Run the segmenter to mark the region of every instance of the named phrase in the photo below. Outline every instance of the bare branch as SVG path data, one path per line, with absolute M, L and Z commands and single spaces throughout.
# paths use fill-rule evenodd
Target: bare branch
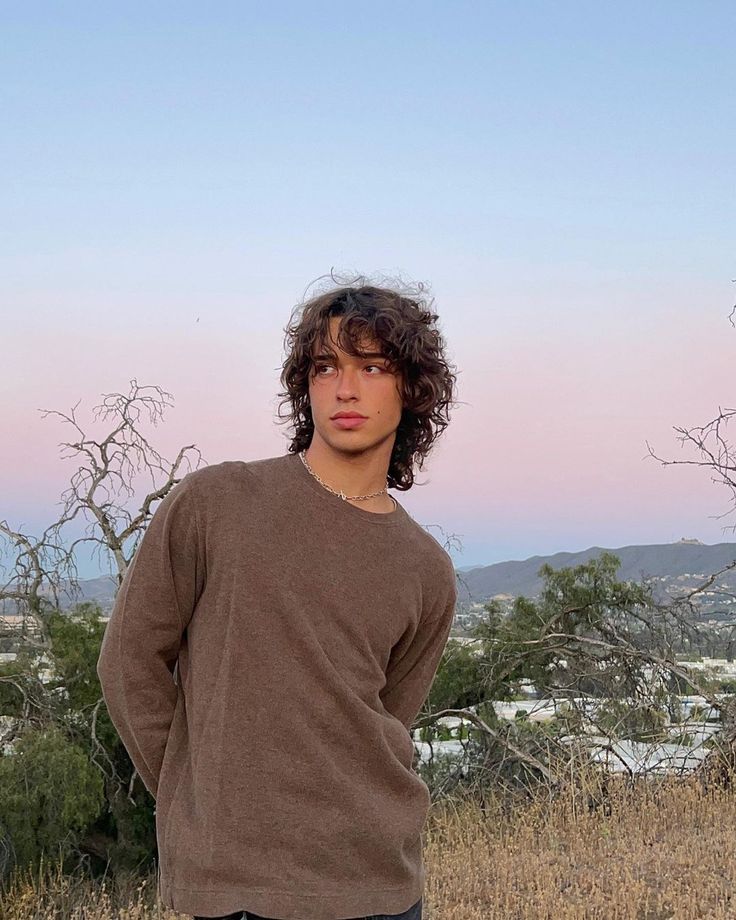
M 15 732 L 34 722 L 65 721 L 56 681 L 47 686 L 40 678 L 42 656 L 47 656 L 51 672 L 54 666 L 49 626 L 53 615 L 62 611 L 60 596 L 63 591 L 73 599 L 81 594 L 74 555 L 81 544 L 90 543 L 115 564 L 120 584 L 156 505 L 179 482 L 186 469 L 192 470 L 189 453 L 197 454 L 197 467 L 203 458 L 194 444 L 181 447 L 173 461 L 167 460 L 145 436 L 140 426 L 144 420 L 155 426 L 163 417 L 165 407 L 173 404 L 170 394 L 158 387 L 141 387 L 133 378 L 128 394 L 105 394 L 101 404 L 93 408 L 94 421 L 108 424 L 108 431 L 98 438 L 86 433 L 77 416 L 78 402 L 68 414 L 52 410 L 40 410 L 44 417 L 54 415 L 73 428 L 73 438 L 61 443 L 63 459 L 77 458 L 80 463 L 60 501 L 62 512 L 38 539 L 0 520 L 0 538 L 8 547 L 2 555 L 10 557 L 9 574 L 4 584 L 0 584 L 0 624 L 7 638 L 28 656 L 24 673 L 3 675 L 0 681 L 14 685 L 23 696 L 23 708 Z M 98 711 L 104 700 L 99 698 L 89 714 L 93 761 L 108 779 L 126 787 L 131 802 L 136 771 L 122 779 L 97 736 Z M 136 512 L 127 511 L 123 502 L 134 494 L 134 478 L 141 470 L 150 475 L 151 485 Z M 88 523 L 85 534 L 67 545 L 62 532 L 80 514 Z M 20 627 L 11 627 L 9 610 L 20 618 Z M 66 729 L 77 731 L 78 718 L 65 724 Z
M 711 469 L 716 474 L 710 478 L 714 483 L 724 485 L 731 493 L 730 501 L 733 507 L 719 515 L 710 515 L 715 519 L 720 519 L 734 513 L 736 509 L 736 457 L 732 446 L 726 436 L 726 429 L 729 421 L 736 413 L 736 409 L 719 407 L 719 414 L 705 425 L 688 428 L 674 426 L 673 430 L 679 433 L 678 439 L 683 446 L 690 445 L 698 451 L 703 459 L 695 460 L 666 460 L 655 453 L 648 441 L 646 441 L 648 456 L 654 458 L 663 465 L 688 465 Z M 723 529 L 736 529 L 736 524 Z

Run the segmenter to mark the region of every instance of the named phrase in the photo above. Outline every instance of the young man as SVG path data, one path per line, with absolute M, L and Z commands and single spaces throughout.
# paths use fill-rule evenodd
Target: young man
M 407 491 L 438 434 L 446 427 L 455 382 L 433 314 L 422 301 L 383 287 L 341 286 L 309 300 L 287 328 L 288 354 L 280 376 L 294 434 L 286 455 L 253 461 L 226 461 L 190 472 L 167 494 L 153 516 L 123 580 L 103 641 L 97 669 L 109 713 L 143 782 L 155 799 L 160 893 L 163 904 L 198 917 L 278 918 L 282 920 L 337 920 L 387 917 L 420 920 L 425 877 L 421 836 L 430 801 L 428 788 L 413 768 L 414 745 L 409 731 L 430 690 L 452 625 L 456 596 L 455 570 L 447 552 L 386 490 Z

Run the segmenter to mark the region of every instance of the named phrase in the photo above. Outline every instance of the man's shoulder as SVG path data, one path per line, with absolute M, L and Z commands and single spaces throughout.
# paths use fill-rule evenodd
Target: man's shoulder
M 414 559 L 423 563 L 421 568 L 428 573 L 428 577 L 434 582 L 455 583 L 456 575 L 454 564 L 448 551 L 432 533 L 407 514 L 407 534 L 411 544 L 411 551 Z
M 229 459 L 200 467 L 188 473 L 182 480 L 182 484 L 186 483 L 198 491 L 226 490 L 234 488 L 241 489 L 245 486 L 255 486 L 259 483 L 265 483 L 280 476 L 284 472 L 285 464 L 289 459 L 290 454 L 250 460 Z

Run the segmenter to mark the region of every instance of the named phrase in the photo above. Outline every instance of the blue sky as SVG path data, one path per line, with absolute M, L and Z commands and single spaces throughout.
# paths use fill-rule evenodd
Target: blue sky
M 79 4 L 28 4 L 3 11 L 2 91 L 0 301 L 9 362 L 2 389 L 10 438 L 2 449 L 4 511 L 38 526 L 47 519 L 66 476 L 54 456 L 61 434 L 38 420 L 38 406 L 67 409 L 81 398 L 90 405 L 137 374 L 176 393 L 185 418 L 168 429 L 172 438 L 209 446 L 209 460 L 283 453 L 284 439 L 270 415 L 284 323 L 309 282 L 335 268 L 430 282 L 455 361 L 463 368 L 463 406 L 429 469 L 430 485 L 406 496 L 409 511 L 466 536 L 460 565 L 588 546 L 661 541 L 691 534 L 711 543 L 725 538 L 708 516 L 727 504 L 704 473 L 699 480 L 640 465 L 644 436 L 657 437 L 666 454 L 675 424 L 701 424 L 732 397 L 731 366 L 736 333 L 725 319 L 734 300 L 734 111 L 736 7 L 729 3 L 329 4 L 125 4 L 124 9 Z M 523 455 L 555 458 L 560 467 L 530 463 L 526 476 L 540 485 L 533 514 L 507 437 L 518 437 Z M 609 473 L 563 521 L 553 493 L 571 496 L 596 463 Z M 581 423 L 595 412 L 601 446 L 581 451 Z M 36 476 L 33 503 L 14 494 L 25 476 Z M 223 425 L 213 432 L 209 405 L 221 405 Z M 629 462 L 613 458 L 612 445 L 629 444 Z M 464 488 L 481 476 L 483 500 Z M 622 511 L 621 494 L 635 496 Z

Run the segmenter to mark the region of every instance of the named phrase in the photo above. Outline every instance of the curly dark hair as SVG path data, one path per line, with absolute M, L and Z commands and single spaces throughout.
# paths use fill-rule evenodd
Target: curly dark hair
M 446 360 L 444 338 L 435 325 L 439 317 L 432 310 L 433 299 L 427 297 L 423 283 L 411 288 L 404 284 L 381 287 L 366 283 L 362 275 L 358 280 L 336 286 L 295 307 L 285 331 L 284 345 L 287 354 L 280 377 L 281 385 L 278 417 L 293 425 L 294 434 L 288 449 L 293 454 L 309 447 L 314 431 L 308 388 L 314 346 L 329 342 L 329 318 L 335 316 L 343 317 L 339 327 L 337 343 L 348 354 L 360 356 L 360 343 L 367 337 L 379 341 L 392 371 L 399 373 L 400 389 L 404 405 L 387 473 L 388 487 L 408 491 L 414 483 L 414 467 L 420 470 L 434 442 L 449 423 L 449 407 L 455 403 L 456 368 Z M 288 405 L 288 415 L 284 418 L 280 408 Z

